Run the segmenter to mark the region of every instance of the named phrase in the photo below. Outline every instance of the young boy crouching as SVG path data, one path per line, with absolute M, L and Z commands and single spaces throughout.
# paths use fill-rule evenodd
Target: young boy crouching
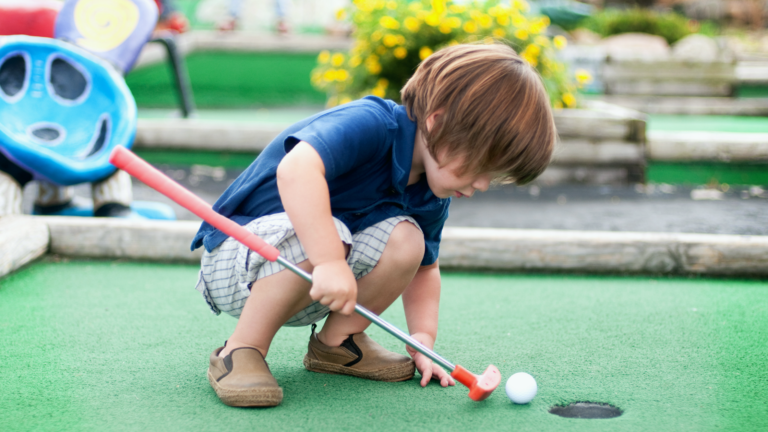
M 423 62 L 401 92 L 403 105 L 371 96 L 322 112 L 291 126 L 278 136 L 216 202 L 213 209 L 242 225 L 280 250 L 282 256 L 313 275 L 312 285 L 203 222 L 191 248 L 205 247 L 197 289 L 202 293 L 214 313 L 224 312 L 239 318 L 232 336 L 211 354 L 208 380 L 224 404 L 236 406 L 274 406 L 282 401 L 282 391 L 265 362 L 272 339 L 281 326 L 313 326 L 304 365 L 310 371 L 348 375 L 380 381 L 410 380 L 418 368 L 423 387 L 433 378 L 443 386 L 455 385 L 449 374 L 425 356 L 407 347 L 410 357 L 387 351 L 364 333 L 370 322 L 353 312 L 356 302 L 380 315 L 401 295 L 410 335 L 431 349 L 436 341 L 441 282 L 438 261 L 439 245 L 451 198 L 471 197 L 476 191 L 485 191 L 493 181 L 526 183 L 537 177 L 550 161 L 556 134 L 547 94 L 536 71 L 505 45 L 490 45 L 458 45 L 438 51 Z M 315 332 L 316 322 L 328 316 L 320 332 Z

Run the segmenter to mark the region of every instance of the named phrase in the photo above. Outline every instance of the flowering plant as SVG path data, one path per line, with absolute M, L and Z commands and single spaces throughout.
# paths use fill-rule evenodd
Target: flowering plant
M 384 0 L 353 0 L 351 7 L 337 11 L 337 19 L 351 18 L 354 28 L 354 45 L 348 53 L 323 51 L 318 57 L 318 65 L 312 72 L 311 81 L 316 88 L 327 93 L 329 106 L 335 106 L 369 94 L 400 101 L 399 91 L 414 72 L 420 62 L 442 47 L 463 43 L 479 42 L 494 43 L 501 41 L 510 45 L 540 73 L 554 108 L 576 107 L 576 87 L 591 79 L 584 70 L 571 77 L 563 64 L 555 59 L 555 50 L 565 47 L 566 39 L 561 36 L 550 38 L 544 35 L 550 20 L 545 16 L 531 16 L 527 14 L 529 7 L 525 0 L 512 0 L 508 3 L 490 0 L 482 2 L 477 0 L 455 4 L 449 0 L 418 0 L 406 1 Z

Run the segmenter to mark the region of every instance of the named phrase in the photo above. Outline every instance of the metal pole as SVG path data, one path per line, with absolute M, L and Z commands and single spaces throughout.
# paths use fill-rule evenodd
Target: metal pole
M 455 368 L 453 364 L 412 337 L 398 328 L 384 320 L 377 315 L 360 305 L 356 303 L 355 311 L 387 332 L 440 365 L 444 368 L 452 372 Z M 278 256 L 276 262 L 287 268 L 309 283 L 312 283 L 312 276 L 308 273 L 291 262 L 286 260 L 282 256 Z

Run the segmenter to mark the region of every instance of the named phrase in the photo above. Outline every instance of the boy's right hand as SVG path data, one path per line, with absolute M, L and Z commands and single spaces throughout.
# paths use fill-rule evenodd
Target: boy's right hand
M 324 305 L 328 305 L 331 311 L 335 311 L 345 315 L 350 315 L 354 312 L 356 304 L 357 288 L 357 283 L 346 261 L 347 260 L 335 260 L 322 263 L 316 266 L 313 271 L 313 284 L 309 292 L 310 296 L 313 300 L 318 301 Z

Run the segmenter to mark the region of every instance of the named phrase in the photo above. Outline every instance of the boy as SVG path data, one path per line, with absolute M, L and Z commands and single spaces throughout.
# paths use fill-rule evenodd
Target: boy
M 313 325 L 304 365 L 310 371 L 350 375 L 384 382 L 410 380 L 418 368 L 423 387 L 433 378 L 443 386 L 455 385 L 450 375 L 426 357 L 406 347 L 411 358 L 385 350 L 363 333 L 370 322 L 353 312 L 356 301 L 379 315 L 402 294 L 408 329 L 413 337 L 432 349 L 437 335 L 440 277 L 437 257 L 439 244 L 451 197 L 470 197 L 477 191 L 486 191 L 492 181 L 527 183 L 539 175 L 549 163 L 555 138 L 555 129 L 547 95 L 538 74 L 506 45 L 459 45 L 438 51 L 423 62 L 402 90 L 403 106 L 371 96 L 324 112 L 293 125 L 276 138 L 216 202 L 214 209 L 244 226 L 280 250 L 282 256 L 313 274 L 312 286 L 278 265 L 267 261 L 204 222 L 191 247 L 206 246 L 197 287 L 215 313 L 226 312 L 240 318 L 232 337 L 210 355 L 209 381 L 221 400 L 231 406 L 275 406 L 282 400 L 282 392 L 264 360 L 273 337 L 281 326 Z M 316 334 L 314 323 L 327 316 L 322 329 Z

